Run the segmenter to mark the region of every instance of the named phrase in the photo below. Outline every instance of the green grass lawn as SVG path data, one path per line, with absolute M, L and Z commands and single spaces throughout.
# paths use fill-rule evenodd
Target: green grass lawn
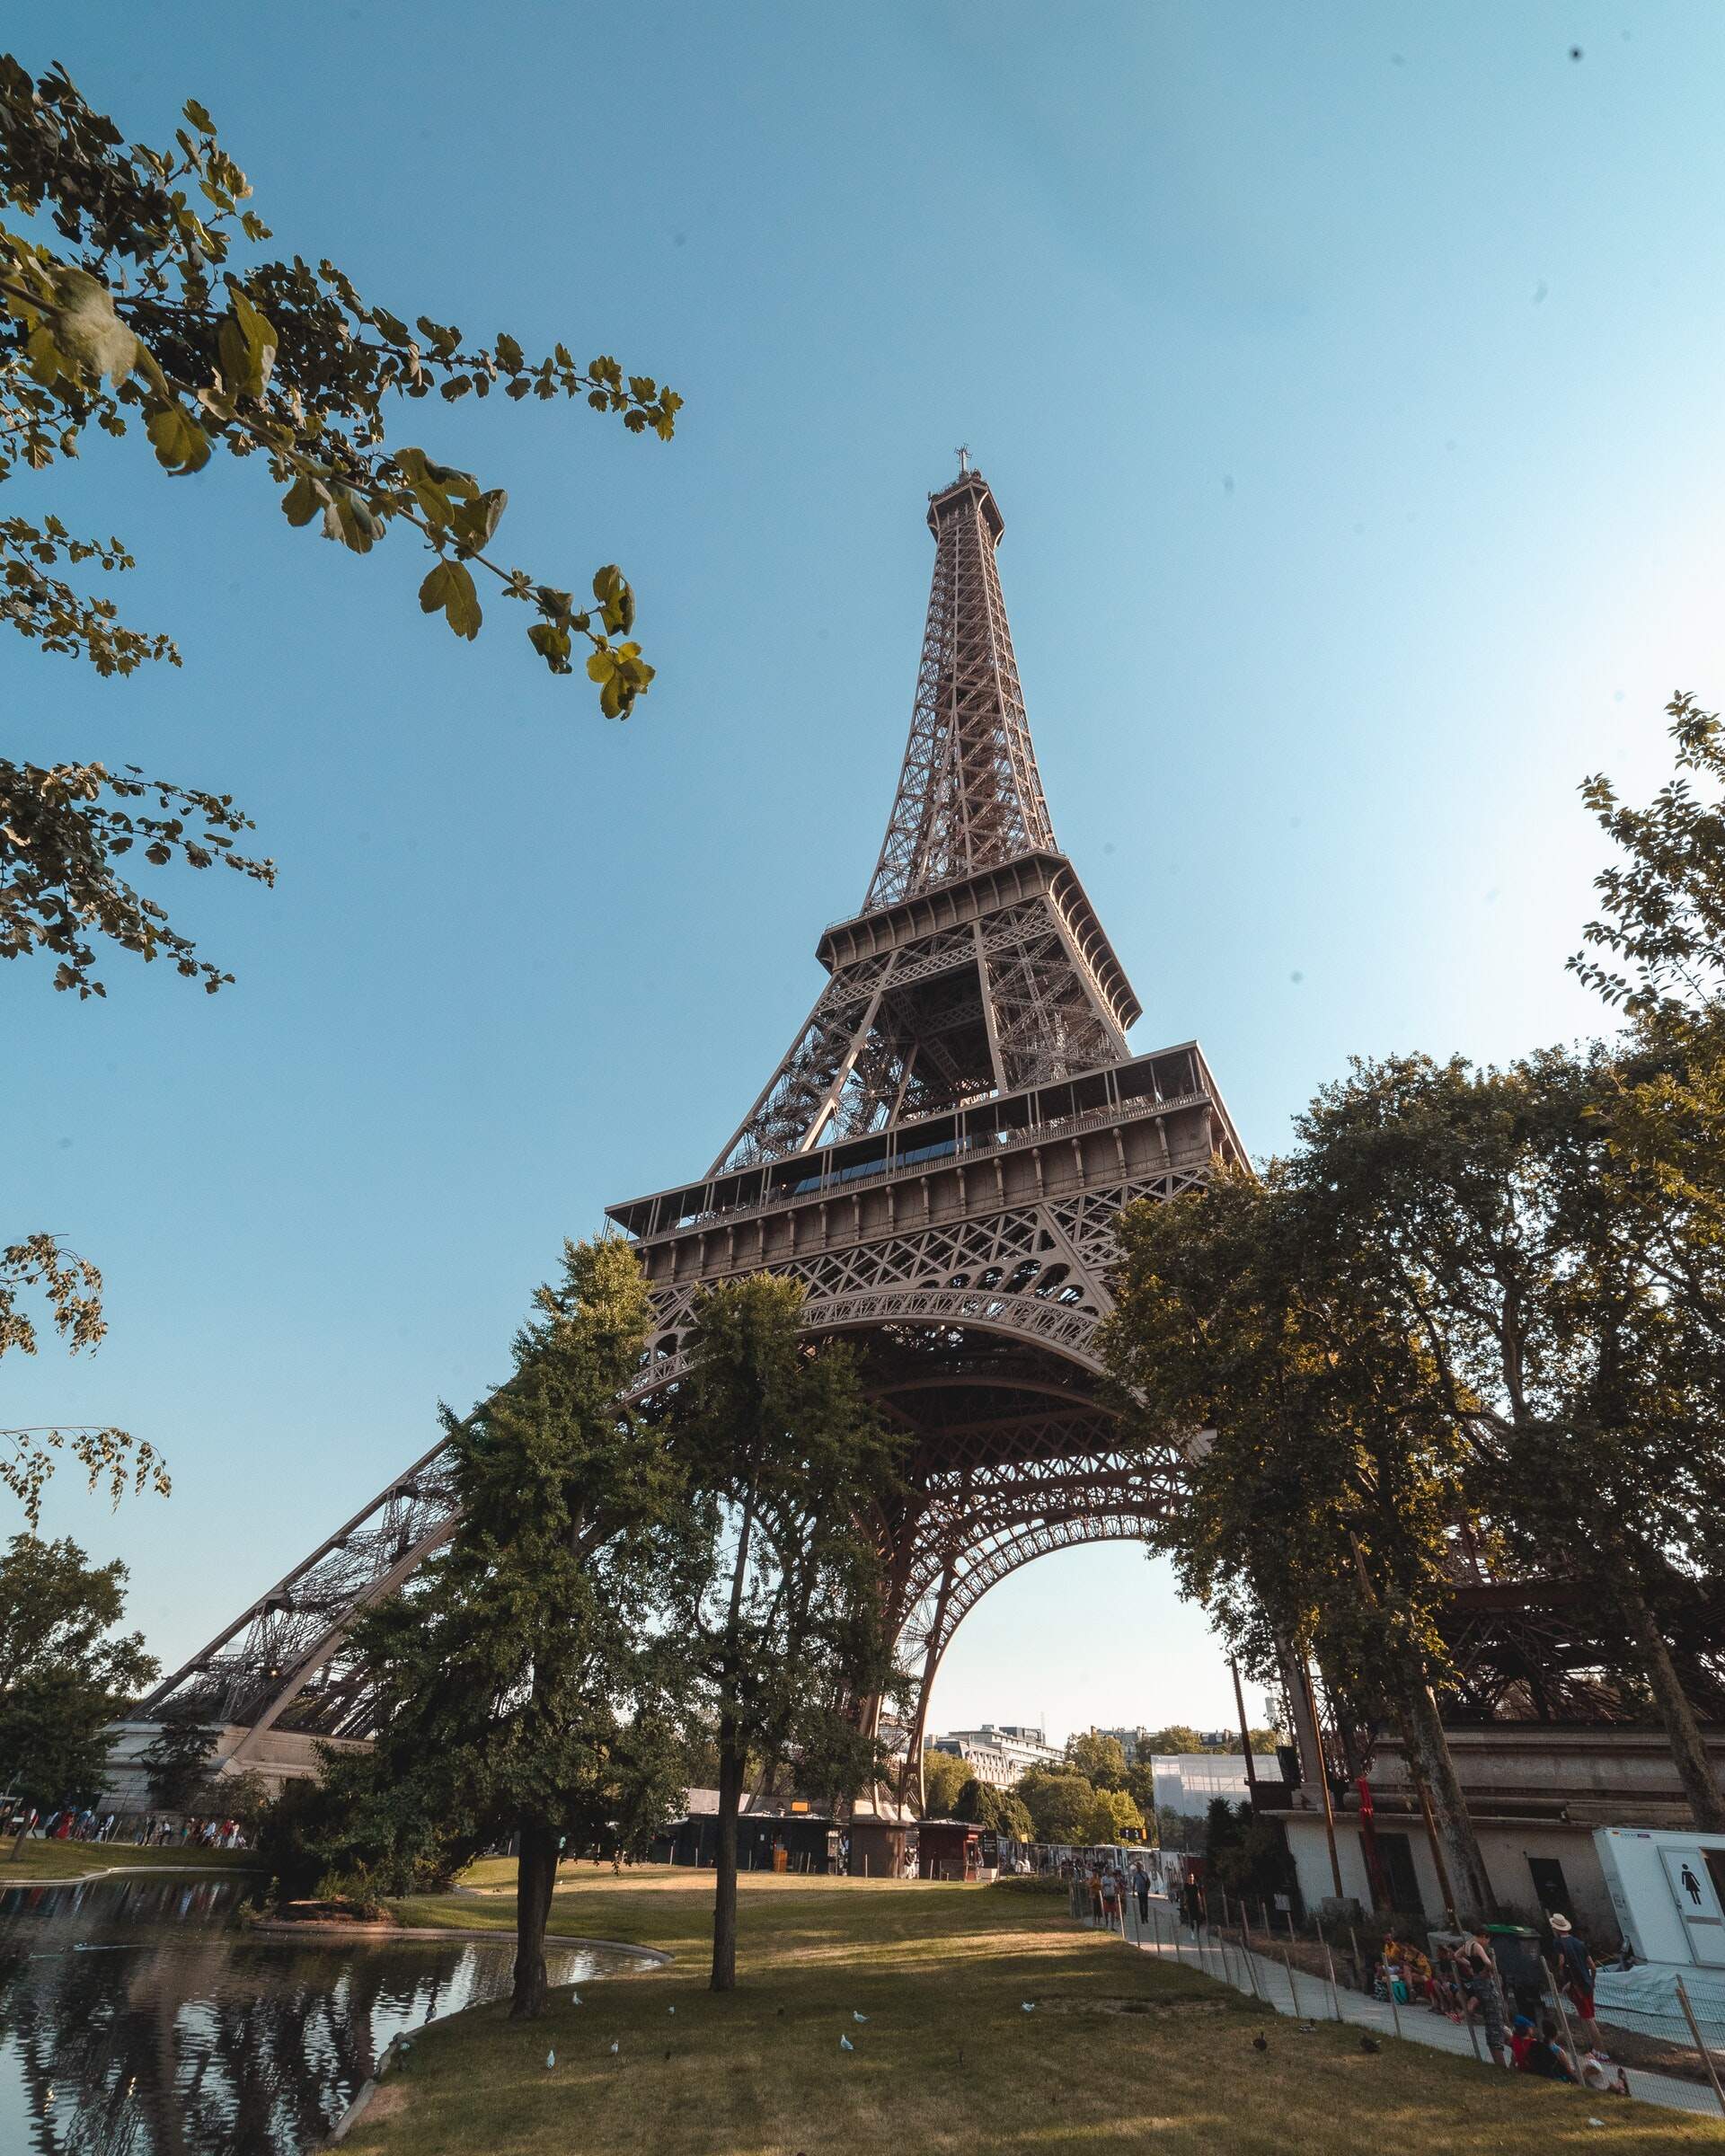
M 0 1838 L 0 1886 L 35 1880 L 75 1878 L 106 1870 L 133 1867 L 181 1870 L 219 1868 L 244 1870 L 252 1860 L 249 1852 L 174 1848 L 137 1847 L 123 1842 L 27 1841 L 13 1860 L 13 1837 Z
M 553 1910 L 553 1931 L 655 1945 L 677 1957 L 669 1969 L 584 1986 L 579 2009 L 562 1993 L 543 2021 L 512 2026 L 501 2004 L 459 2016 L 420 2039 L 344 2146 L 385 2156 L 900 2156 L 1150 2150 L 1171 2156 L 1543 2156 L 1581 2148 L 1619 2155 L 1725 2145 L 1725 2129 L 1685 2116 L 1494 2073 L 1407 2043 L 1363 2054 L 1357 2031 L 1300 2029 L 1192 1972 L 1164 1968 L 1067 1921 L 1065 1901 L 999 1887 L 744 1876 L 739 1886 L 739 1988 L 722 1997 L 705 1990 L 712 1873 L 635 1869 L 617 1878 L 589 1867 L 564 1874 Z M 512 1899 L 447 1895 L 397 1904 L 407 1923 L 510 1928 Z M 470 1884 L 504 1884 L 506 1867 L 478 1867 Z

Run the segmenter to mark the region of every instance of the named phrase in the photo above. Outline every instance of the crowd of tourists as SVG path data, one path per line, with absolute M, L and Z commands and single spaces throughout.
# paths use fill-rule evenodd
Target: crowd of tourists
M 1457 2024 L 1476 2024 L 1495 2064 L 1605 2093 L 1629 2094 L 1626 2075 L 1606 2053 L 1596 2015 L 1594 1988 L 1597 1963 L 1567 1916 L 1556 1913 L 1549 1918 L 1550 1939 L 1529 1942 L 1525 1966 L 1504 1966 L 1493 1934 L 1476 1923 L 1455 1934 L 1433 1933 L 1429 1953 L 1411 1941 L 1386 1935 L 1374 1966 L 1371 1989 L 1379 2001 L 1421 2005 Z M 1630 1966 L 1627 1943 L 1618 1948 L 1618 1966 Z
M 242 1824 L 231 1818 L 155 1813 L 140 1815 L 101 1814 L 90 1807 L 59 1807 L 47 1812 L 0 1799 L 0 1836 L 27 1836 L 41 1840 L 105 1843 L 119 1842 L 137 1847 L 182 1847 L 234 1850 L 247 1846 Z
M 1476 1924 L 1455 1933 L 1432 1932 L 1424 1948 L 1412 1940 L 1385 1935 L 1366 1984 L 1377 2001 L 1420 2008 L 1477 2028 L 1492 2060 L 1499 2066 L 1576 2085 L 1599 2094 L 1630 2095 L 1626 2074 L 1607 2053 L 1595 2012 L 1595 1957 L 1565 1914 L 1553 1913 L 1546 1935 L 1493 1933 Z M 1164 1895 L 1179 1924 L 1196 1940 L 1209 1920 L 1203 1885 L 1190 1867 L 1153 1871 L 1154 1859 L 1104 1850 L 1075 1853 L 1055 1867 L 1074 1886 L 1075 1906 L 1103 1927 L 1128 1931 L 1135 1913 L 1140 1931 L 1149 1926 L 1151 1893 Z M 1623 1941 L 1613 1958 L 1615 1967 L 1632 1966 L 1632 1950 Z

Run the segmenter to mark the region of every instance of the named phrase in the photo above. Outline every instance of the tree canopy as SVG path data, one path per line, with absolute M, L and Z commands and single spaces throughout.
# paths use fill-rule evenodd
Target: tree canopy
M 747 1757 L 757 1753 L 772 1770 L 792 1765 L 801 1786 L 848 1797 L 881 1768 L 876 1745 L 859 1733 L 850 1704 L 881 1689 L 891 1672 L 878 1541 L 870 1532 L 893 1487 L 897 1451 L 863 1394 L 853 1356 L 842 1344 L 813 1345 L 801 1336 L 801 1284 L 765 1274 L 723 1283 L 700 1299 L 691 1329 L 689 1366 L 670 1409 L 677 1455 L 694 1487 L 712 1500 L 704 1576 L 687 1624 L 702 1700 L 716 1730 L 720 1765 L 712 1989 L 735 1986 L 737 1827 Z
M 447 1426 L 458 1513 L 453 1534 L 403 1592 L 359 1621 L 353 1641 L 377 1685 L 380 1730 L 372 1757 L 331 1763 L 328 1775 L 354 1867 L 367 1867 L 371 1848 L 440 1869 L 454 1854 L 513 1835 L 520 1851 L 514 2014 L 536 2016 L 546 2004 L 544 1937 L 560 1847 L 609 1838 L 638 1855 L 681 1799 L 684 1787 L 683 1719 L 688 1676 L 679 1616 L 697 1586 L 702 1542 L 697 1521 L 662 1427 L 632 1413 L 619 1398 L 636 1373 L 650 1330 L 647 1289 L 633 1250 L 617 1240 L 566 1245 L 562 1280 L 539 1291 L 534 1317 L 517 1339 L 512 1375 L 468 1417 Z
M 127 1568 L 117 1561 L 97 1568 L 74 1542 L 17 1535 L 0 1559 L 0 1774 L 8 1789 L 39 1808 L 94 1804 L 102 1789 L 111 1742 L 107 1727 L 129 1700 L 146 1689 L 158 1672 L 140 1634 L 116 1631 L 124 1613 Z
M 397 410 L 433 399 L 577 400 L 637 432 L 670 439 L 681 401 L 674 391 L 602 354 L 582 367 L 563 343 L 535 358 L 508 331 L 476 338 L 423 314 L 411 321 L 366 296 L 333 261 L 276 252 L 246 179 L 202 105 L 190 99 L 170 148 L 134 143 L 55 66 L 37 78 L 12 55 L 0 55 L 0 478 L 42 475 L 102 434 L 140 440 L 166 478 L 187 482 L 221 450 L 267 474 L 288 521 L 365 555 L 398 526 L 417 535 L 423 568 L 417 605 L 470 641 L 483 623 L 479 579 L 525 612 L 528 643 L 553 674 L 574 673 L 578 649 L 606 717 L 626 719 L 654 673 L 633 638 L 634 594 L 615 563 L 598 569 L 583 600 L 498 555 L 506 491 L 387 434 Z M 228 795 L 93 762 L 49 764 L 0 759 L 0 957 L 52 956 L 57 988 L 100 995 L 96 939 L 172 966 L 213 993 L 229 980 L 119 869 L 133 849 L 151 866 L 228 867 L 268 883 L 274 863 L 234 851 L 252 822 Z M 0 621 L 48 652 L 84 658 L 106 676 L 181 657 L 168 635 L 122 623 L 111 598 L 86 591 L 73 572 L 123 573 L 133 559 L 119 538 L 77 535 L 46 507 L 0 518 Z
M 961 1759 L 951 1754 L 927 1747 L 923 1754 L 923 1782 L 924 1811 L 933 1817 L 955 1816 L 954 1806 L 960 1794 L 970 1779 L 969 1768 Z
M 1017 1785 L 1017 1793 L 1031 1816 L 1038 1842 L 1083 1846 L 1088 1840 L 1087 1832 L 1097 1793 L 1092 1784 L 1077 1772 L 1036 1768 L 1027 1770 Z
M 1022 1842 L 1034 1839 L 1032 1820 L 1026 1805 L 1014 1789 L 997 1787 L 972 1776 L 964 1782 L 953 1801 L 950 1816 L 975 1823 L 981 1827 Z
M 1095 1788 L 1116 1790 L 1125 1787 L 1127 1773 L 1127 1759 L 1119 1740 L 1093 1729 L 1072 1736 L 1066 1747 L 1067 1759 L 1074 1772 L 1086 1778 Z

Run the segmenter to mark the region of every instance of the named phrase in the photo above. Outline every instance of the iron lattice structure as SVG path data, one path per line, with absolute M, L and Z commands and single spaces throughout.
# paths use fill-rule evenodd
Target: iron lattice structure
M 684 1369 L 684 1332 L 700 1292 L 729 1276 L 765 1268 L 801 1280 L 810 1332 L 860 1336 L 873 1392 L 907 1436 L 906 1498 L 881 1533 L 901 1661 L 913 1674 L 907 1761 L 919 1760 L 929 1690 L 955 1629 L 988 1588 L 1040 1554 L 1077 1542 L 1137 1537 L 1176 1500 L 1178 1459 L 1128 1451 L 1104 1395 L 1096 1330 L 1109 1311 L 1114 1220 L 1124 1205 L 1187 1188 L 1242 1149 L 1196 1042 L 1134 1056 L 1126 1037 L 1141 1009 L 1073 866 L 1056 844 L 1029 730 L 995 560 L 1004 524 L 982 475 L 967 469 L 928 504 L 936 562 L 910 733 L 888 831 L 861 913 L 826 930 L 817 950 L 827 981 L 783 1061 L 704 1178 L 607 1208 L 636 1244 L 652 1291 L 657 1330 L 639 1391 L 668 1385 Z M 144 1710 L 354 1737 L 370 1727 L 367 1676 L 342 1648 L 354 1613 L 397 1586 L 450 1532 L 454 1506 L 438 1448 L 434 1448 L 154 1693 Z

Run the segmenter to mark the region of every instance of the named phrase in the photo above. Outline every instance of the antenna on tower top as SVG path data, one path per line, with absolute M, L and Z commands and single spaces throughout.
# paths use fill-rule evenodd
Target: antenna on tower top
M 960 464 L 960 480 L 969 474 L 969 452 L 968 445 L 961 445 L 956 450 Z

